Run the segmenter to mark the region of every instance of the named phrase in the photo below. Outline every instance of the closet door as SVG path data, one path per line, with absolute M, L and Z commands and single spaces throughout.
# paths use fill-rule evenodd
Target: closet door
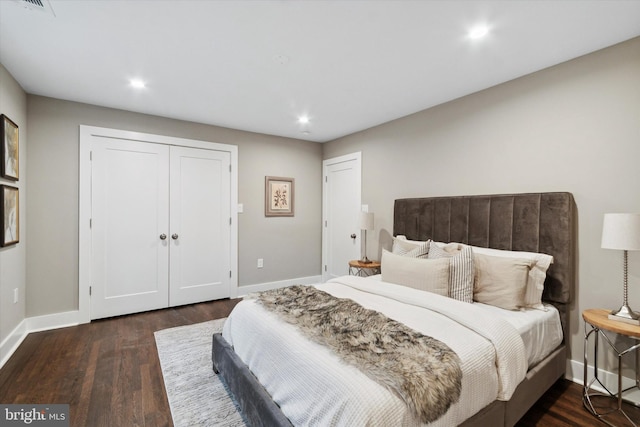
M 144 143 L 114 138 L 95 137 L 92 147 L 92 250 L 91 315 L 93 319 L 149 310 L 168 306 L 169 204 L 169 147 L 164 145 Z
M 358 220 L 361 209 L 361 160 L 360 153 L 355 153 L 323 161 L 324 182 L 323 189 L 323 280 L 329 280 L 349 273 L 348 261 L 361 259 L 361 231 L 358 226 Z
M 173 306 L 229 297 L 230 293 L 230 274 L 231 270 L 229 249 L 231 236 L 230 153 L 226 152 L 182 147 L 171 147 L 170 188 L 171 197 L 170 204 L 170 285 L 169 304 Z

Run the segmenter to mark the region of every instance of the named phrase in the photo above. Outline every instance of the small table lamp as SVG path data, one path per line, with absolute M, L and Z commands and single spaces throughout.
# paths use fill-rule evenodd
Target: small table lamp
M 640 325 L 640 315 L 632 310 L 628 305 L 627 299 L 628 295 L 628 274 L 627 251 L 632 250 L 640 250 L 640 214 L 618 213 L 609 213 L 604 215 L 602 238 L 601 248 L 623 250 L 624 264 L 623 283 L 624 287 L 623 300 L 623 305 L 617 310 L 612 311 L 608 318 L 613 320 L 617 320 L 633 324 Z
M 361 263 L 365 263 L 367 264 L 372 262 L 367 258 L 366 253 L 366 234 L 367 230 L 374 230 L 374 214 L 371 212 L 360 212 L 360 229 L 364 231 L 364 257 L 360 261 Z

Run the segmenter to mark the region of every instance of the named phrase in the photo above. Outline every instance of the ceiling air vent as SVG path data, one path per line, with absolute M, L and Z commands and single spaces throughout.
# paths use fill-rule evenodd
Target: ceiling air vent
M 54 12 L 49 1 L 50 0 L 14 0 L 14 1 L 30 11 L 38 11 L 46 13 L 55 16 Z
M 44 8 L 44 6 L 42 2 L 38 0 L 23 0 L 23 1 L 32 5 L 34 5 L 41 8 Z

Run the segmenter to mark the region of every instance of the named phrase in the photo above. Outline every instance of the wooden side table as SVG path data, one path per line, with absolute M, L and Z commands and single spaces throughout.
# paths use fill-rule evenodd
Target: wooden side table
M 380 269 L 381 265 L 379 261 L 372 261 L 369 263 L 363 263 L 358 260 L 349 261 L 349 274 L 357 276 L 364 277 L 370 276 L 376 274 L 380 274 Z
M 631 425 L 636 426 L 635 422 L 631 420 L 622 407 L 623 393 L 634 388 L 640 388 L 640 381 L 638 374 L 640 363 L 637 349 L 640 348 L 640 342 L 620 351 L 615 345 L 614 341 L 605 332 L 621 335 L 640 341 L 640 326 L 630 324 L 609 319 L 610 310 L 600 309 L 589 309 L 582 312 L 582 316 L 585 322 L 584 355 L 583 398 L 583 403 L 586 409 L 599 419 L 610 426 L 615 426 L 603 417 L 614 412 L 621 412 Z M 598 377 L 598 344 L 600 336 L 615 353 L 618 359 L 618 382 L 617 393 L 612 393 L 601 381 Z M 622 356 L 635 351 L 635 370 L 636 380 L 634 385 L 625 389 L 622 388 Z M 616 407 L 603 413 L 598 413 L 591 399 L 598 396 L 613 397 L 618 401 Z M 594 337 L 593 363 L 594 373 L 593 377 L 589 380 L 587 371 L 588 365 L 588 344 L 590 336 Z M 591 388 L 596 383 L 607 392 L 602 393 Z

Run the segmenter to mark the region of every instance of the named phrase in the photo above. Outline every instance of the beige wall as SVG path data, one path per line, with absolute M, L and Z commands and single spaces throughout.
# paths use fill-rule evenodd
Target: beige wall
M 27 155 L 30 161 L 28 212 L 29 233 L 27 259 L 27 317 L 74 310 L 78 309 L 78 171 L 79 125 L 89 125 L 237 145 L 239 153 L 239 203 L 244 204 L 244 213 L 239 215 L 239 286 L 250 285 L 319 275 L 321 270 L 321 192 L 322 148 L 320 144 L 269 136 L 54 99 L 28 95 L 28 112 L 30 139 Z M 264 218 L 264 179 L 266 175 L 287 176 L 296 178 L 296 215 L 292 218 Z M 264 268 L 257 269 L 257 258 L 264 258 Z
M 392 232 L 392 200 L 402 197 L 552 191 L 571 191 L 576 199 L 579 217 L 579 284 L 572 316 L 571 359 L 582 361 L 583 333 L 580 311 L 593 307 L 616 308 L 622 303 L 622 252 L 600 249 L 602 219 L 605 212 L 640 212 L 640 37 L 621 44 L 448 103 L 326 144 L 323 155 L 325 159 L 356 151 L 362 151 L 363 171 L 362 201 L 374 212 L 378 238 Z M 640 252 L 629 253 L 629 300 L 632 307 L 640 311 Z M 380 239 L 370 238 L 368 242 L 371 253 L 380 252 Z
M 20 179 L 16 182 L 0 178 L 0 184 L 10 185 L 19 188 L 20 228 L 20 240 L 18 244 L 0 248 L 0 343 L 6 340 L 12 340 L 11 334 L 15 329 L 25 318 L 26 260 L 26 215 L 27 211 L 26 206 L 27 158 L 26 154 L 27 146 L 27 96 L 20 86 L 5 68 L 0 63 L 0 114 L 4 114 L 19 126 L 19 167 Z M 14 289 L 18 289 L 19 296 L 18 303 L 13 303 Z M 4 359 L 6 347 L 0 347 L 0 363 Z M 19 337 L 13 337 L 16 341 Z

